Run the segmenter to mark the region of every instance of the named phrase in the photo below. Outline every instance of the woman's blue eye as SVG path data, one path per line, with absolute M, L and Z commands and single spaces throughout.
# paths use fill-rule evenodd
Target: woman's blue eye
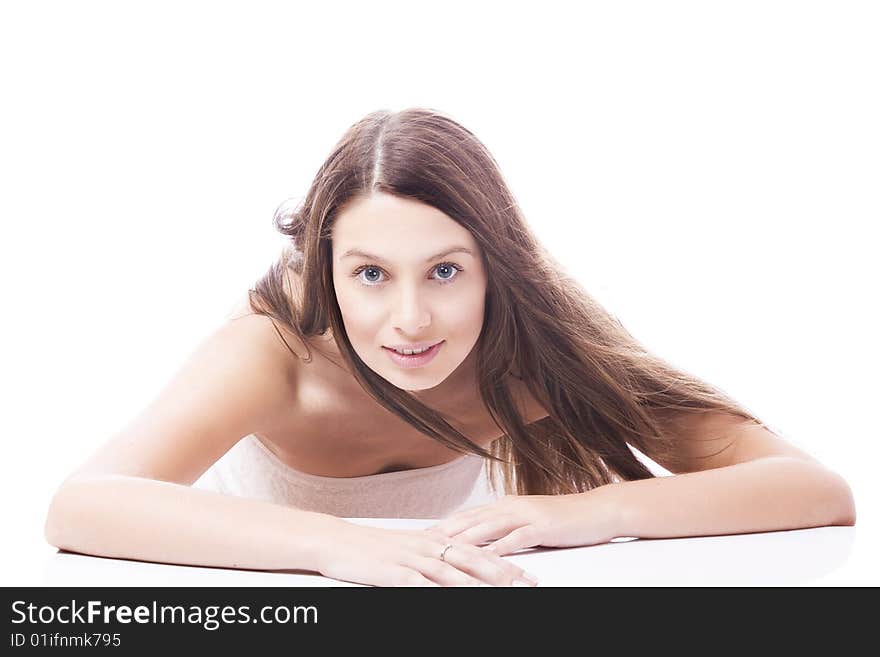
M 380 275 L 384 275 L 384 271 L 379 267 L 372 265 L 364 265 L 359 267 L 353 272 L 352 276 L 357 278 L 360 283 L 367 286 L 375 286 L 382 282 L 379 278 Z M 445 262 L 438 265 L 433 269 L 440 275 L 436 280 L 441 284 L 446 284 L 452 282 L 457 276 L 457 272 L 463 271 L 463 268 L 454 263 Z M 361 272 L 365 273 L 365 278 L 360 277 Z
M 444 269 L 446 273 L 442 275 L 440 280 L 450 280 L 456 276 L 456 270 L 455 266 L 450 263 L 442 263 L 435 268 L 438 272 Z
M 368 276 L 370 272 L 374 272 L 378 275 L 379 272 L 378 268 L 374 267 L 368 267 L 360 271 L 364 271 L 368 272 Z M 375 283 L 375 280 L 371 278 L 370 280 L 374 281 Z

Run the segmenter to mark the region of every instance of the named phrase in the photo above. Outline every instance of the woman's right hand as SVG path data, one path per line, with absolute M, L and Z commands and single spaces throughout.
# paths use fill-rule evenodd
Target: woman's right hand
M 363 584 L 382 586 L 534 586 L 538 582 L 529 582 L 523 569 L 498 555 L 477 546 L 455 542 L 437 530 L 398 530 L 365 526 L 343 521 L 328 531 L 325 547 L 319 558 L 319 572 L 326 577 Z M 453 544 L 445 553 L 445 559 L 441 559 L 441 553 L 447 544 Z

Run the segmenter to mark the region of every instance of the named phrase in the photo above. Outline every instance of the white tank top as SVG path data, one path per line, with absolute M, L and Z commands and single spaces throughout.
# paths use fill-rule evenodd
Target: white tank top
M 256 499 L 346 518 L 443 518 L 456 511 L 490 502 L 498 497 L 488 486 L 484 458 L 474 454 L 465 454 L 449 462 L 435 466 L 348 478 L 319 476 L 297 471 L 284 463 L 254 435 L 248 435 L 236 444 L 194 483 L 194 487 L 236 496 Z

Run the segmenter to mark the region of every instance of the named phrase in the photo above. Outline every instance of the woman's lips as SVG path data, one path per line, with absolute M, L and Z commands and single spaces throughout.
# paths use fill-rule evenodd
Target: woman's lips
M 393 362 L 402 368 L 416 368 L 424 366 L 431 362 L 436 356 L 446 341 L 441 341 L 423 353 L 412 355 L 408 355 L 400 354 L 393 350 L 387 347 L 383 347 Z

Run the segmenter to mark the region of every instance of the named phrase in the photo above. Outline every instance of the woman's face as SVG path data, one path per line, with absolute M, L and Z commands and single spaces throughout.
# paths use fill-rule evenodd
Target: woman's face
M 377 192 L 371 196 L 358 198 L 340 211 L 332 230 L 333 282 L 345 329 L 354 349 L 366 365 L 395 386 L 410 391 L 428 390 L 441 383 L 465 361 L 479 338 L 483 322 L 487 281 L 479 248 L 470 232 L 441 211 L 417 201 Z M 397 357 L 388 347 L 441 343 L 420 359 Z

